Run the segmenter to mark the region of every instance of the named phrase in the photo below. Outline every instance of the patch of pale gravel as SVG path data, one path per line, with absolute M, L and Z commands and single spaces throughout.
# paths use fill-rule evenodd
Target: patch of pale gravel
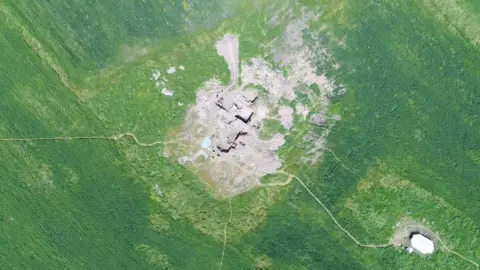
M 257 107 L 256 115 L 256 119 L 260 120 L 260 121 L 264 119 L 268 116 L 269 110 L 270 109 L 266 106 L 262 104 Z
M 176 72 L 176 68 L 174 67 L 170 67 L 167 71 L 168 74 L 174 74 Z
M 242 67 L 241 78 L 244 85 L 252 84 L 262 86 L 269 92 L 269 104 L 277 104 L 282 98 L 291 101 L 296 98 L 295 88 L 303 84 L 310 86 L 314 84 L 318 85 L 322 91 L 319 100 L 325 108 L 329 103 L 329 97 L 331 97 L 336 86 L 334 82 L 328 79 L 325 74 L 318 75 L 313 60 L 316 54 L 307 46 L 305 46 L 303 38 L 303 32 L 308 26 L 306 22 L 311 19 L 317 18 L 314 14 L 307 13 L 302 20 L 294 21 L 287 26 L 283 39 L 277 41 L 272 48 L 273 60 L 284 67 L 289 67 L 288 76 L 284 76 L 282 72 L 273 69 L 272 65 L 262 58 L 256 58 L 250 59 L 248 63 L 242 63 Z
M 303 117 L 304 121 L 309 113 L 309 108 L 300 103 L 296 103 L 295 107 L 295 111 L 297 115 L 301 115 Z
M 298 20 L 287 25 L 286 30 L 284 34 L 284 37 L 283 44 L 292 48 L 298 48 L 302 46 L 303 46 L 303 30 L 307 29 L 308 25 L 306 24 L 306 20 Z M 289 63 L 285 62 L 282 64 L 289 65 Z
M 281 160 L 275 152 L 285 141 L 282 134 L 275 135 L 271 140 L 265 141 L 260 140 L 257 133 L 257 128 L 252 124 L 245 124 L 237 119 L 231 124 L 227 124 L 231 119 L 231 115 L 216 104 L 217 96 L 223 92 L 223 88 L 219 80 L 213 79 L 206 83 L 197 93 L 196 103 L 189 108 L 181 133 L 176 135 L 188 143 L 182 149 L 174 148 L 166 150 L 172 156 L 179 156 L 178 162 L 196 171 L 202 172 L 201 177 L 208 183 L 223 197 L 230 197 L 249 190 L 258 185 L 261 177 L 276 172 L 282 165 Z M 223 140 L 222 133 L 236 125 L 242 126 L 244 134 L 239 137 L 237 146 L 227 153 L 220 152 L 216 147 Z M 260 114 L 266 115 L 269 109 L 260 103 L 249 106 L 255 112 L 264 110 Z M 206 137 L 211 138 L 209 149 L 202 149 L 202 143 Z M 196 160 L 203 156 L 203 161 Z M 229 90 L 234 94 L 237 90 Z M 252 117 L 256 118 L 256 112 Z
M 281 106 L 279 109 L 279 111 L 280 121 L 283 127 L 288 130 L 292 127 L 293 123 L 293 110 L 291 107 L 285 106 Z
M 247 63 L 243 63 L 242 66 L 241 78 L 244 85 L 252 84 L 255 85 L 259 85 L 268 90 L 268 101 L 272 104 L 277 104 L 282 98 L 291 101 L 296 98 L 294 87 L 298 85 L 298 81 L 293 78 L 286 78 L 283 74 L 278 71 L 273 70 L 271 64 L 261 58 L 253 58 Z
M 283 134 L 277 133 L 268 141 L 269 147 L 270 150 L 275 151 L 279 149 L 279 148 L 285 144 L 285 139 Z
M 225 34 L 223 38 L 217 41 L 215 45 L 218 55 L 223 57 L 227 63 L 230 71 L 230 78 L 232 83 L 235 84 L 237 79 L 238 74 L 239 58 L 239 41 L 237 37 L 231 34 Z
M 323 48 L 318 49 L 321 53 L 321 59 L 318 59 L 318 53 L 316 53 L 308 46 L 304 45 L 303 35 L 303 31 L 307 29 L 309 20 L 317 20 L 318 16 L 308 11 L 304 11 L 304 16 L 299 20 L 291 22 L 287 27 L 282 40 L 278 40 L 276 44 L 272 47 L 272 52 L 274 61 L 281 66 L 289 66 L 289 71 L 287 80 L 303 83 L 308 86 L 315 84 L 320 88 L 320 95 L 316 97 L 316 101 L 321 108 L 327 108 L 330 103 L 330 99 L 334 94 L 334 90 L 342 87 L 336 85 L 334 81 L 330 79 L 324 74 L 317 74 L 315 63 L 334 62 L 333 57 Z M 309 150 L 303 158 L 305 162 L 314 164 L 323 157 L 323 152 L 325 148 L 327 138 L 331 128 L 327 127 L 319 136 L 315 136 L 310 139 L 313 144 L 313 148 Z M 305 120 L 309 112 L 307 107 L 306 109 L 301 105 L 297 104 L 296 109 L 297 114 L 303 115 Z M 322 119 L 318 117 L 319 125 Z M 321 47 L 319 43 L 316 47 Z M 344 87 L 340 92 L 344 91 Z

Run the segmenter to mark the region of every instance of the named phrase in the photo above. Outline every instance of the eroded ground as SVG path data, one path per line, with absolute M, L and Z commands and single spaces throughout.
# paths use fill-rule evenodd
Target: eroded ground
M 224 57 L 230 71 L 231 85 L 225 86 L 215 78 L 208 80 L 197 93 L 196 104 L 190 107 L 185 121 L 179 131 L 172 134 L 182 143 L 166 149 L 165 155 L 174 158 L 202 178 L 214 191 L 218 197 L 230 197 L 249 190 L 261 184 L 260 180 L 263 176 L 277 173 L 282 167 L 282 161 L 276 151 L 284 145 L 287 132 L 295 126 L 295 115 L 303 115 L 297 121 L 311 121 L 308 116 L 310 111 L 307 105 L 296 102 L 297 92 L 307 90 L 310 97 L 315 96 L 315 106 L 322 108 L 325 114 L 334 85 L 323 75 L 317 75 L 312 61 L 313 53 L 304 43 L 302 32 L 307 26 L 307 21 L 317 19 L 312 14 L 306 14 L 305 19 L 289 24 L 283 38 L 275 41 L 272 53 L 275 65 L 260 57 L 253 58 L 239 65 L 239 38 L 233 34 L 226 34 L 215 43 L 218 55 Z M 259 134 L 266 119 L 278 120 L 286 132 L 273 134 L 269 140 L 261 140 Z M 313 138 L 307 138 L 317 145 L 323 144 L 327 133 Z M 308 87 L 316 84 L 320 89 L 319 93 L 308 92 Z M 319 156 L 320 147 L 312 147 L 311 152 Z M 319 157 L 300 157 L 312 162 Z
M 410 241 L 410 237 L 412 233 L 419 233 L 425 236 L 434 241 L 436 241 L 436 236 L 434 232 L 423 224 L 408 217 L 403 217 L 395 226 L 395 233 L 391 241 L 392 244 L 396 246 L 407 247 L 411 246 Z

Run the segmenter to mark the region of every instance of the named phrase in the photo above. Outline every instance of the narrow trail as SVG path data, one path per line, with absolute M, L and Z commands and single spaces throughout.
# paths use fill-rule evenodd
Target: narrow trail
M 92 140 L 101 140 L 118 141 L 127 137 L 132 138 L 136 144 L 142 147 L 152 147 L 158 145 L 164 145 L 177 142 L 173 141 L 156 141 L 149 143 L 140 142 L 135 134 L 128 132 L 110 136 L 74 136 L 52 137 L 24 138 L 0 138 L 0 142 L 24 142 L 47 141 L 53 141 Z M 326 212 L 339 229 L 343 232 L 358 246 L 368 248 L 385 248 L 394 245 L 390 243 L 384 244 L 366 244 L 359 241 L 346 229 L 342 226 L 331 212 L 325 205 L 307 186 L 298 176 L 282 171 L 278 171 L 277 173 L 285 175 L 289 177 L 286 181 L 278 183 L 274 183 L 260 184 L 260 186 L 266 187 L 287 186 L 295 179 L 300 183 L 309 194 Z M 476 262 L 447 247 L 438 235 L 435 234 L 435 238 L 440 244 L 444 250 L 472 264 L 478 269 L 480 269 L 480 265 Z M 224 240 L 223 247 L 219 269 L 222 269 L 227 243 L 227 231 L 228 225 L 231 221 L 232 217 L 232 208 L 231 199 L 230 197 L 229 202 L 230 211 L 229 218 L 226 222 L 224 228 Z M 323 150 L 330 152 L 341 166 L 358 177 L 361 177 L 359 175 L 344 164 L 335 154 L 332 150 L 326 148 Z
M 261 184 L 261 186 L 266 187 L 285 186 L 290 184 L 293 179 L 297 180 L 309 194 L 325 211 L 340 230 L 346 234 L 355 244 L 361 247 L 368 248 L 385 248 L 393 245 L 392 243 L 376 244 L 362 243 L 358 240 L 346 229 L 342 226 L 331 212 L 326 206 L 308 187 L 298 176 L 288 173 L 284 171 L 278 171 L 277 173 L 285 175 L 289 177 L 286 182 L 275 183 Z M 479 264 L 472 260 L 467 258 L 459 253 L 447 247 L 438 235 L 435 234 L 435 238 L 444 250 L 455 255 L 460 258 L 474 265 L 478 269 L 480 269 Z M 346 166 L 335 154 L 332 150 L 328 149 L 324 149 L 332 154 L 336 160 L 340 163 L 342 167 L 358 177 L 360 177 L 358 174 Z
M 470 263 L 476 266 L 477 269 L 480 269 L 480 265 L 474 261 L 470 259 L 469 259 L 457 252 L 447 247 L 447 246 L 438 235 L 434 231 L 433 233 L 434 237 L 440 244 L 442 248 L 449 252 Z M 417 225 L 415 226 L 428 230 L 432 230 L 422 225 Z
M 335 217 L 330 211 L 324 204 L 321 200 L 318 199 L 314 194 L 306 185 L 301 179 L 296 176 L 293 177 L 306 189 L 306 190 L 317 202 L 327 213 L 341 231 L 342 231 L 354 242 L 359 246 L 369 248 L 383 248 L 393 245 L 389 243 L 385 244 L 364 244 L 359 241 L 347 230 L 341 225 Z
M 59 141 L 82 140 L 103 140 L 118 141 L 123 138 L 128 137 L 133 139 L 137 145 L 144 147 L 151 147 L 157 145 L 163 145 L 171 143 L 175 143 L 175 141 L 155 141 L 150 143 L 146 143 L 140 142 L 136 136 L 132 133 L 122 133 L 117 135 L 111 136 L 73 136 L 53 137 L 49 137 L 27 138 L 0 138 L 0 142 L 24 142 L 47 141 Z
M 317 202 L 326 212 L 334 222 L 340 230 L 344 232 L 353 242 L 359 246 L 369 248 L 383 248 L 393 245 L 389 243 L 387 244 L 366 244 L 362 243 L 355 238 L 351 233 L 342 226 L 331 212 L 318 197 L 317 198 L 314 194 L 298 176 L 282 171 L 278 171 L 277 173 L 283 174 L 289 177 L 287 181 L 278 183 L 261 184 L 265 187 L 280 186 L 285 186 L 291 183 L 292 179 L 296 179 L 305 189 Z
M 322 149 L 326 151 L 327 151 L 333 155 L 333 156 L 342 167 L 347 170 L 351 173 L 360 178 L 361 178 L 360 175 L 355 172 L 345 165 L 336 155 L 333 151 L 327 148 L 320 148 Z
M 468 262 L 476 266 L 477 269 L 480 269 L 480 268 L 479 264 L 474 261 L 470 259 L 469 259 L 453 250 L 449 249 L 437 235 L 436 236 L 436 237 L 438 241 L 446 251 L 451 253 Z
M 228 225 L 232 220 L 232 205 L 231 198 L 229 198 L 229 218 L 226 222 L 224 228 L 224 239 L 222 253 L 220 262 L 219 266 L 219 270 L 221 270 L 222 269 L 225 253 L 226 248 L 227 244 L 227 229 Z

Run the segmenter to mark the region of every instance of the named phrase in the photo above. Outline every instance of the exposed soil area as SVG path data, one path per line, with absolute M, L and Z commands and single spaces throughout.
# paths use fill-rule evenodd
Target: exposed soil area
M 435 241 L 435 233 L 430 229 L 425 226 L 420 222 L 419 222 L 407 217 L 400 220 L 395 226 L 396 231 L 391 241 L 392 244 L 396 246 L 406 247 L 410 247 L 410 235 L 413 233 L 419 233 L 425 236 L 434 241 Z
M 260 178 L 266 175 L 276 173 L 282 166 L 282 162 L 276 152 L 285 142 L 284 134 L 276 134 L 269 140 L 260 140 L 259 133 L 265 119 L 278 119 L 287 131 L 294 126 L 294 109 L 284 103 L 296 100 L 296 88 L 318 84 L 320 88 L 327 87 L 318 97 L 325 107 L 328 103 L 327 92 L 330 91 L 331 85 L 324 75 L 317 75 L 311 60 L 313 54 L 303 43 L 302 32 L 307 26 L 303 20 L 289 25 L 283 39 L 279 41 L 274 52 L 276 59 L 284 66 L 289 66 L 288 75 L 259 56 L 241 64 L 241 74 L 239 70 L 239 40 L 235 35 L 226 34 L 215 43 L 218 55 L 224 57 L 230 71 L 231 85 L 223 86 L 217 79 L 208 80 L 197 93 L 196 103 L 190 107 L 185 121 L 180 130 L 172 135 L 184 142 L 166 150 L 166 155 L 177 158 L 180 163 L 189 168 L 203 179 L 214 191 L 217 196 L 222 198 L 234 196 L 260 185 Z M 300 104 L 295 110 L 306 119 L 310 108 Z M 242 85 L 236 83 L 240 74 Z M 261 93 L 258 87 L 267 91 Z M 277 115 L 269 114 L 277 111 Z
M 236 83 L 237 75 L 238 77 L 239 55 L 239 42 L 237 37 L 231 34 L 226 34 L 222 39 L 217 41 L 215 45 L 218 55 L 223 57 L 227 63 L 230 71 L 231 79 L 232 83 Z
M 287 130 L 291 128 L 293 124 L 293 110 L 291 107 L 285 106 L 281 106 L 279 109 L 280 121 L 285 129 L 287 129 Z
M 278 134 L 268 141 L 261 141 L 257 134 L 258 126 L 254 125 L 257 109 L 262 108 L 261 101 L 247 99 L 248 94 L 237 89 L 225 90 L 218 80 L 211 80 L 205 84 L 204 88 L 198 92 L 196 104 L 190 109 L 189 114 L 184 124 L 180 135 L 187 144 L 182 150 L 186 155 L 179 156 L 179 162 L 199 172 L 201 176 L 218 192 L 224 196 L 229 196 L 243 192 L 259 184 L 259 179 L 263 176 L 274 172 L 281 167 L 281 162 L 275 152 L 284 142 L 283 135 Z M 176 148 L 175 156 L 182 154 Z

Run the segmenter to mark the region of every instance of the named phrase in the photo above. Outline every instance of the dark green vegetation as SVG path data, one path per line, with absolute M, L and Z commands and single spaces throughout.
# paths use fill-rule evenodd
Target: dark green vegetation
M 229 200 L 217 201 L 197 177 L 175 162 L 162 157 L 162 147 L 142 148 L 127 138 L 119 143 L 108 141 L 65 141 L 25 143 L 1 142 L 0 229 L 0 262 L 3 268 L 145 269 L 152 268 L 213 269 L 218 267 L 222 256 L 225 224 L 227 229 L 227 242 L 222 269 L 270 268 L 275 269 L 453 269 L 470 269 L 473 265 L 441 250 L 426 258 L 400 252 L 397 248 L 367 249 L 358 247 L 340 231 L 318 204 L 295 179 L 288 187 L 257 189 Z M 298 157 L 303 153 L 299 145 L 309 126 L 303 123 L 289 138 L 281 154 L 286 160 L 286 170 L 299 176 L 362 243 L 385 244 L 394 232 L 393 225 L 406 215 L 431 227 L 449 247 L 475 261 L 479 261 L 480 183 L 480 131 L 478 111 L 480 78 L 477 71 L 480 61 L 476 32 L 467 26 L 478 14 L 478 7 L 458 1 L 466 11 L 465 20 L 447 11 L 456 3 L 433 1 L 362 1 L 303 1 L 311 8 L 320 6 L 323 16 L 304 34 L 311 46 L 326 46 L 340 65 L 339 71 L 319 61 L 318 69 L 345 86 L 348 94 L 335 98 L 331 111 L 343 117 L 331 130 L 328 146 L 344 164 L 358 175 L 346 170 L 332 153 L 326 152 L 323 162 L 305 166 Z M 214 75 L 228 83 L 226 64 L 216 53 L 213 43 L 225 32 L 234 32 L 240 36 L 241 60 L 267 52 L 269 41 L 283 32 L 286 20 L 274 27 L 267 24 L 270 17 L 288 3 L 269 1 L 260 6 L 249 2 L 237 6 L 231 1 L 211 1 L 207 4 L 194 1 L 42 1 L 5 1 L 0 7 L 0 41 L 1 137 L 47 137 L 115 134 L 133 131 L 143 142 L 161 140 L 167 132 L 181 123 L 187 105 L 194 102 L 195 90 Z M 168 77 L 167 88 L 176 91 L 170 99 L 161 95 L 150 78 L 153 69 L 158 69 L 164 76 L 168 67 L 184 65 L 186 69 Z M 281 182 L 285 177 L 271 177 L 264 181 Z M 346 36 L 345 46 L 337 43 Z M 313 39 L 314 34 L 320 34 L 321 40 Z
M 275 134 L 279 133 L 283 133 L 285 130 L 279 120 L 273 119 L 266 119 L 263 124 L 259 134 L 261 139 L 266 140 L 271 139 Z
M 357 176 L 341 167 L 333 156 L 328 154 L 325 165 L 318 174 L 323 175 L 323 182 L 309 182 L 326 202 L 342 216 L 342 222 L 357 235 L 363 235 L 366 242 L 381 242 L 381 229 L 393 234 L 391 227 L 385 228 L 387 223 L 392 225 L 402 217 L 409 216 L 426 223 L 444 239 L 447 245 L 477 262 L 480 255 L 480 247 L 478 243 L 480 214 L 478 207 L 480 170 L 477 153 L 480 142 L 478 115 L 480 78 L 477 71 L 480 64 L 479 49 L 461 33 L 469 28 L 452 31 L 440 24 L 437 18 L 444 15 L 437 10 L 427 9 L 421 1 L 404 1 L 400 3 L 360 1 L 352 1 L 345 10 L 336 10 L 336 17 L 330 21 L 329 29 L 335 38 L 330 39 L 337 60 L 343 64 L 341 70 L 329 73 L 345 85 L 349 92 L 335 104 L 335 108 L 341 108 L 342 119 L 330 134 L 329 146 L 344 163 L 362 177 Z M 343 210 L 350 202 L 351 195 L 361 191 L 357 186 L 361 178 L 365 178 L 366 183 L 392 174 L 399 176 L 390 185 L 390 190 L 386 194 L 380 184 L 358 201 L 361 212 Z M 472 267 L 473 265 L 460 266 L 461 261 L 451 256 L 443 258 L 444 254 L 437 254 L 427 261 L 435 260 L 436 268 Z M 384 253 L 393 268 L 406 267 L 415 259 L 410 256 Z M 394 183 L 403 179 L 410 182 L 411 191 L 400 192 Z M 373 229 L 372 221 L 377 222 L 376 228 L 369 233 L 362 233 L 358 228 L 358 224 L 367 229 Z M 348 42 L 346 47 L 337 46 L 334 42 L 346 36 Z M 371 170 L 378 171 L 374 179 L 366 177 Z M 434 267 L 426 263 L 425 268 Z

